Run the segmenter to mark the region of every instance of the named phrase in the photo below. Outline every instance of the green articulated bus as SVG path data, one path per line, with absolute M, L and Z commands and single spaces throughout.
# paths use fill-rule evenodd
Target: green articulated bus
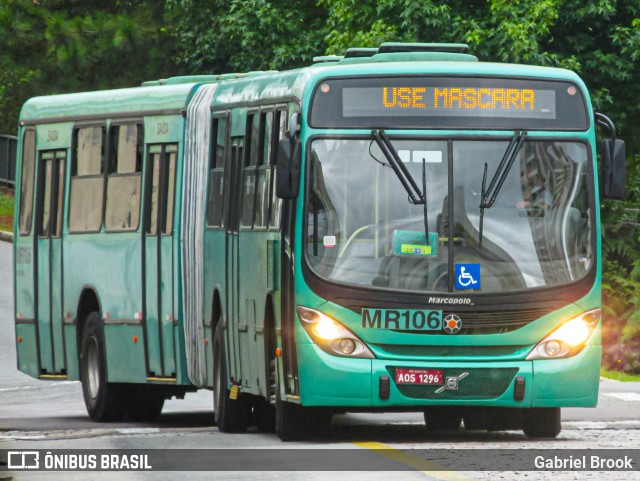
M 333 413 L 357 411 L 421 411 L 428 430 L 466 429 L 522 429 L 528 437 L 555 437 L 560 431 L 560 407 L 596 405 L 601 353 L 601 290 L 599 196 L 620 197 L 624 188 L 624 147 L 608 117 L 593 111 L 585 84 L 575 73 L 559 69 L 479 62 L 460 44 L 384 44 L 378 49 L 350 48 L 344 56 L 318 57 L 311 66 L 295 70 L 168 78 L 128 89 L 38 97 L 26 102 L 20 117 L 14 251 L 17 364 L 21 371 L 38 379 L 81 380 L 87 412 L 94 421 L 153 420 L 160 415 L 165 399 L 202 388 L 212 390 L 216 423 L 222 432 L 244 432 L 252 423 L 289 441 L 330 425 Z M 602 143 L 601 176 L 597 172 L 596 126 L 600 123 L 610 132 Z

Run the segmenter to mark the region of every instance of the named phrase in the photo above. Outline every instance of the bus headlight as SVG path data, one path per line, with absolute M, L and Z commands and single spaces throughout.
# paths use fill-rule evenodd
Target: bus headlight
M 348 357 L 367 358 L 373 358 L 375 357 L 366 345 L 354 334 L 339 322 L 327 315 L 313 309 L 301 306 L 297 306 L 296 310 L 299 318 L 305 330 L 317 345 L 329 354 Z
M 574 355 L 581 351 L 585 344 L 591 336 L 597 325 L 601 317 L 601 309 L 593 309 L 582 314 L 565 323 L 557 328 L 536 345 L 526 358 L 528 360 L 566 358 Z

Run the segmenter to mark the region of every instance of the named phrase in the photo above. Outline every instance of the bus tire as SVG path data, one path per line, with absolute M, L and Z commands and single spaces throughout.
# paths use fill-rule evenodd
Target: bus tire
M 317 437 L 326 436 L 329 432 L 333 413 L 326 409 L 314 407 L 306 407 L 290 402 L 278 400 L 276 404 L 276 433 L 282 442 L 297 441 L 302 441 Z
M 214 337 L 213 348 L 213 358 L 214 362 L 213 377 L 213 384 L 214 394 L 213 398 L 214 408 L 214 416 L 216 424 L 221 432 L 237 433 L 246 431 L 251 421 L 251 406 L 246 396 L 240 393 L 236 400 L 230 399 L 230 391 L 227 387 L 228 383 L 223 329 L 222 328 L 222 319 L 217 324 Z
M 327 435 L 330 427 L 333 413 L 329 410 L 318 407 L 306 407 L 281 399 L 279 382 L 276 394 L 275 423 L 276 434 L 283 442 L 307 440 L 315 436 Z
M 253 408 L 255 417 L 255 423 L 259 432 L 266 433 L 273 433 L 275 430 L 275 423 L 276 415 L 274 406 L 264 399 L 260 397 L 256 397 L 253 404 Z
M 267 433 L 271 433 L 275 432 L 276 426 L 276 414 L 275 409 L 277 382 L 276 369 L 277 364 L 276 357 L 276 338 L 273 312 L 271 306 L 271 302 L 267 300 L 267 307 L 265 315 L 265 324 L 264 349 L 266 388 L 265 398 L 256 395 L 253 404 L 253 409 L 256 427 L 260 432 Z
M 83 397 L 87 411 L 91 419 L 98 422 L 117 421 L 123 420 L 126 412 L 127 404 L 123 385 L 107 382 L 106 352 L 104 331 L 99 312 L 91 312 L 88 316 L 82 334 L 80 349 L 80 378 L 82 382 Z
M 128 400 L 126 418 L 131 421 L 146 422 L 157 421 L 160 417 L 165 400 L 164 395 L 147 386 L 142 385 L 133 387 L 131 396 Z
M 282 400 L 278 394 L 276 402 L 276 413 L 275 417 L 276 425 L 276 435 L 284 442 L 305 440 L 309 437 L 310 433 L 307 428 L 307 424 L 304 418 L 303 408 L 296 404 Z
M 426 428 L 429 432 L 452 431 L 456 431 L 460 428 L 462 420 L 461 412 L 456 407 L 433 406 L 424 411 L 424 416 Z
M 560 408 L 530 408 L 525 410 L 524 424 L 523 429 L 524 434 L 529 438 L 556 438 L 561 431 L 561 412 Z

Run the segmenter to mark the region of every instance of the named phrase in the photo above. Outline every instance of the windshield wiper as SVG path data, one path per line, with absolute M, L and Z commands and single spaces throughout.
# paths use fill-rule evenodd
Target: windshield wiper
M 486 188 L 486 182 L 488 165 L 485 161 L 484 169 L 480 207 L 479 237 L 479 247 L 482 248 L 484 210 L 493 206 L 499 193 L 526 138 L 527 133 L 523 130 L 516 131 L 509 144 L 497 169 L 493 176 L 488 188 Z
M 426 184 L 426 159 L 423 157 L 422 168 L 422 192 L 408 170 L 400 158 L 398 153 L 391 142 L 384 130 L 379 130 L 373 129 L 372 136 L 406 191 L 410 202 L 415 205 L 423 205 L 423 214 L 426 242 L 430 244 L 430 239 L 428 227 L 428 214 Z
M 372 135 L 377 144 L 384 155 L 408 194 L 410 202 L 415 205 L 420 205 L 425 203 L 425 198 L 410 173 L 401 160 L 398 154 L 386 133 L 382 130 L 373 130 Z

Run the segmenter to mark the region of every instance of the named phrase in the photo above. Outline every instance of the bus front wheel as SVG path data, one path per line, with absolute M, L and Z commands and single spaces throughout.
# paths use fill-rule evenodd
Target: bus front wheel
M 561 431 L 561 412 L 560 408 L 530 408 L 525 410 L 523 432 L 529 438 L 556 438 Z
M 82 381 L 82 387 L 84 400 L 87 411 L 91 419 L 98 422 L 115 421 L 121 421 L 126 413 L 126 404 L 122 385 L 107 382 L 105 336 L 99 312 L 91 312 L 88 317 L 82 333 L 80 352 L 80 377 Z
M 222 320 L 220 319 L 216 327 L 213 344 L 213 352 L 214 368 L 213 373 L 214 405 L 214 417 L 219 430 L 222 432 L 245 432 L 249 425 L 251 420 L 251 406 L 247 397 L 241 393 L 238 394 L 236 399 L 231 399 L 228 387 L 226 360 Z
M 333 413 L 329 409 L 317 407 L 306 407 L 281 399 L 280 383 L 278 381 L 276 391 L 275 422 L 276 433 L 282 441 L 302 441 L 320 435 L 326 434 L 330 428 Z

